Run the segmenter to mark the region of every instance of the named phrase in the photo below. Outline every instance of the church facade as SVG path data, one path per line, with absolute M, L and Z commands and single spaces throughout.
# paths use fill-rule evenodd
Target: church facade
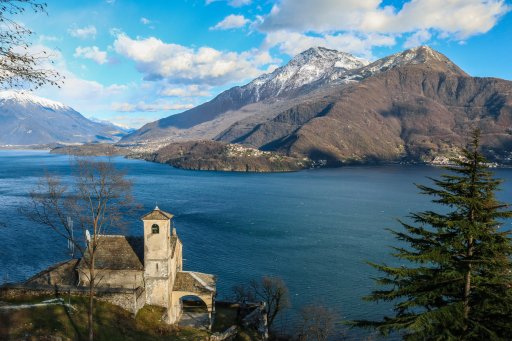
M 173 215 L 157 208 L 142 217 L 143 227 L 143 237 L 130 237 L 118 235 L 99 235 L 95 257 L 95 275 L 98 290 L 137 290 L 143 302 L 135 305 L 142 306 L 146 304 L 164 307 L 167 311 L 166 321 L 171 324 L 178 322 L 183 311 L 182 300 L 183 296 L 193 296 L 199 298 L 206 306 L 211 322 L 214 309 L 216 290 L 216 279 L 213 275 L 183 270 L 182 243 L 173 225 Z M 81 259 L 76 266 L 79 287 L 86 287 L 89 283 L 89 277 L 87 259 Z

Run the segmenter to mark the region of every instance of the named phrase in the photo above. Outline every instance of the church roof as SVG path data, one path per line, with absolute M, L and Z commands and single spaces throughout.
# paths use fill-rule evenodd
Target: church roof
M 182 271 L 181 272 L 177 272 L 174 284 L 173 291 L 179 291 L 197 293 L 199 294 L 204 293 L 212 293 L 216 291 L 216 277 L 213 275 L 196 272 Z
M 144 215 L 141 219 L 144 220 L 168 220 L 173 218 L 173 214 L 160 210 L 157 205 L 154 210 Z
M 43 286 L 76 285 L 78 280 L 77 275 L 75 268 L 79 260 L 77 259 L 72 259 L 67 261 L 56 264 L 44 270 L 25 281 L 24 284 L 30 286 Z
M 101 235 L 95 255 L 95 268 L 98 269 L 121 270 L 144 270 L 144 242 L 143 237 L 130 237 L 118 235 Z M 79 268 L 87 268 L 85 260 L 81 259 L 79 264 Z M 88 252 L 85 252 L 85 258 L 87 259 Z

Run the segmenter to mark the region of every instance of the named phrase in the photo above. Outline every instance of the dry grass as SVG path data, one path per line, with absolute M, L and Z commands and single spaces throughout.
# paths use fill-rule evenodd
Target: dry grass
M 64 339 L 77 340 L 85 340 L 87 336 L 87 298 L 73 297 L 70 302 L 77 310 L 70 310 L 58 305 L 6 311 L 0 311 L 0 340 L 40 340 L 50 336 L 58 336 Z M 103 302 L 96 302 L 95 339 L 112 341 L 121 340 L 135 340 L 206 340 L 209 333 L 189 328 L 179 328 L 167 325 L 161 321 L 164 309 L 157 307 L 147 306 L 140 310 L 135 318 L 128 312 L 116 306 Z M 27 298 L 24 303 L 40 302 L 49 297 L 43 298 Z M 19 298 L 16 303 L 20 302 Z

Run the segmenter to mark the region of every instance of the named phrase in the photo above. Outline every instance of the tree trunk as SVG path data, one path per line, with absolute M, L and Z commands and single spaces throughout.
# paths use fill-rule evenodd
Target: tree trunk
M 474 237 L 470 235 L 467 242 L 467 248 L 466 259 L 468 262 L 467 267 L 467 271 L 465 275 L 464 297 L 463 302 L 463 311 L 464 325 L 463 324 L 464 333 L 468 328 L 468 322 L 470 311 L 471 278 L 472 265 L 472 261 L 468 260 L 473 256 L 474 241 Z M 477 193 L 476 189 L 478 161 L 477 147 L 475 145 L 475 149 L 473 153 L 472 168 L 470 184 L 470 197 L 473 198 L 475 197 Z M 469 221 L 473 224 L 475 220 L 475 211 L 471 206 L 469 209 Z
M 95 276 L 94 271 L 95 273 L 94 264 L 94 252 L 93 254 L 92 252 L 91 257 L 89 272 L 90 277 L 89 286 L 89 297 L 88 318 L 89 340 L 89 341 L 93 341 L 94 337 L 94 322 L 93 318 L 94 300 L 93 302 L 94 296 L 94 288 Z
M 464 323 L 464 329 L 466 330 L 468 326 L 467 325 L 467 321 L 469 317 L 470 308 L 469 299 L 470 301 L 471 287 L 471 274 L 472 266 L 471 262 L 469 262 L 467 271 L 465 275 L 464 299 L 464 309 L 463 314 L 465 322 Z M 473 239 L 471 236 L 468 241 L 467 258 L 470 258 L 473 254 Z

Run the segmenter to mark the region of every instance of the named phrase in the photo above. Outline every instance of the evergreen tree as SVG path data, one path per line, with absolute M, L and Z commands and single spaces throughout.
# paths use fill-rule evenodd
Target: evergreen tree
M 378 321 L 353 321 L 354 326 L 377 328 L 383 334 L 397 332 L 407 340 L 499 340 L 512 338 L 512 244 L 509 231 L 501 231 L 502 220 L 512 217 L 507 205 L 497 201 L 494 195 L 502 181 L 494 178 L 483 155 L 479 151 L 479 131 L 474 131 L 469 147 L 463 150 L 463 159 L 452 161 L 456 164 L 445 168 L 451 173 L 432 180 L 434 187 L 417 185 L 422 193 L 433 197 L 432 202 L 446 207 L 441 212 L 429 211 L 410 214 L 411 224 L 401 221 L 405 232 L 391 231 L 404 246 L 395 248 L 392 255 L 406 264 L 399 267 L 369 263 L 384 274 L 375 281 L 386 288 L 373 292 L 364 299 L 371 301 L 394 301 L 394 316 Z

